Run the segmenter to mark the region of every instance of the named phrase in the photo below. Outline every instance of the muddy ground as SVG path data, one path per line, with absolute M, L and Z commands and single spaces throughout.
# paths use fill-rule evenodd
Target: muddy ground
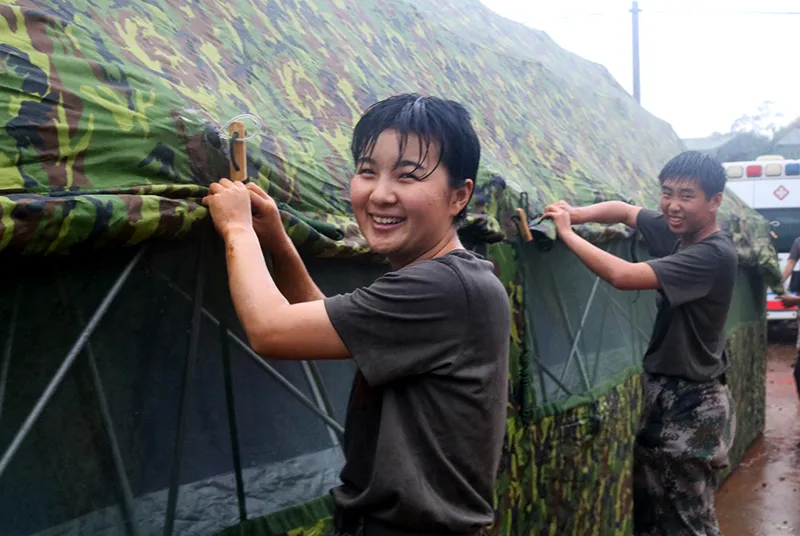
M 767 386 L 766 428 L 763 436 L 754 443 L 740 466 L 723 484 L 717 492 L 716 505 L 722 531 L 725 536 L 769 536 L 800 535 L 800 406 L 793 376 L 793 368 L 797 353 L 794 342 L 794 333 L 772 333 L 770 338 Z

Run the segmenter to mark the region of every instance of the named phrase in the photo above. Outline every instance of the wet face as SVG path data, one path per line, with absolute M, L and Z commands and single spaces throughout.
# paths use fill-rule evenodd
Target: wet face
M 716 221 L 715 216 L 721 202 L 722 194 L 716 194 L 709 199 L 695 179 L 681 178 L 675 178 L 664 181 L 661 190 L 661 210 L 668 223 L 670 230 L 674 233 L 682 236 L 689 237 L 700 233 L 714 225 Z
M 409 134 L 403 153 L 399 155 L 400 138 L 397 132 L 387 129 L 378 138 L 370 155 L 363 155 L 356 164 L 356 174 L 351 181 L 350 194 L 354 214 L 361 230 L 373 251 L 386 256 L 393 265 L 399 267 L 423 258 L 434 256 L 430 253 L 456 236 L 453 219 L 466 204 L 471 193 L 472 182 L 468 180 L 466 186 L 456 189 L 449 186 L 447 169 L 439 161 L 438 147 L 432 143 L 426 152 L 424 144 L 421 149 L 418 138 L 414 134 Z

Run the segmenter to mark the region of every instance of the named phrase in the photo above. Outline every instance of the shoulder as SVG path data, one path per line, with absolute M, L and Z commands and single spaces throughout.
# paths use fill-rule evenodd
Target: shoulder
M 462 278 L 454 266 L 437 259 L 416 262 L 400 269 L 386 273 L 367 286 L 359 288 L 347 294 L 328 299 L 329 302 L 341 300 L 363 304 L 370 308 L 414 311 L 419 309 L 465 307 L 466 291 Z
M 642 208 L 639 212 L 636 217 L 637 221 L 637 226 L 642 224 L 646 225 L 661 224 L 667 228 L 667 225 L 662 213 L 658 211 Z
M 468 294 L 474 291 L 482 293 L 498 293 L 507 298 L 507 294 L 502 283 L 495 273 L 493 264 L 478 254 L 468 250 L 457 250 L 434 260 L 440 263 L 446 265 L 456 274 Z
M 655 257 L 663 257 L 672 253 L 679 238 L 676 234 L 672 233 L 666 220 L 661 212 L 647 209 L 641 209 L 636 217 L 637 229 L 642 235 L 648 247 L 650 254 Z
M 385 275 L 375 283 L 389 283 L 399 285 L 410 285 L 428 288 L 432 293 L 447 294 L 455 291 L 464 292 L 464 273 L 467 268 L 467 263 L 449 254 L 444 256 L 417 262 Z
M 734 243 L 730 236 L 723 231 L 719 231 L 700 243 L 707 243 L 713 248 L 720 260 L 733 265 L 738 264 L 738 254 Z
M 713 266 L 715 270 L 735 270 L 738 265 L 738 254 L 732 239 L 722 231 L 718 231 L 701 241 L 680 250 L 675 254 L 685 257 L 691 257 L 696 258 L 697 262 L 702 262 L 710 267 Z

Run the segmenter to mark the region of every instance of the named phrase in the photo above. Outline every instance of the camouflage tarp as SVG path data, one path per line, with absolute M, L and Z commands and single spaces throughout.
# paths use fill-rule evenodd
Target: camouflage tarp
M 208 217 L 200 203 L 208 183 L 228 173 L 228 146 L 219 129 L 233 116 L 250 112 L 265 125 L 248 144 L 248 174 L 280 202 L 288 229 L 305 254 L 348 257 L 369 253 L 349 209 L 347 186 L 353 167 L 348 150 L 352 128 L 364 109 L 377 100 L 406 90 L 461 100 L 471 112 L 482 143 L 482 167 L 466 235 L 473 244 L 507 238 L 486 248 L 510 294 L 514 310 L 509 435 L 497 497 L 498 531 L 504 534 L 629 534 L 630 525 L 630 453 L 639 397 L 635 366 L 624 366 L 602 392 L 588 393 L 584 402 L 530 415 L 529 356 L 526 352 L 526 317 L 533 306 L 524 299 L 519 267 L 525 248 L 516 246 L 513 209 L 525 204 L 532 224 L 547 203 L 563 198 L 581 204 L 617 198 L 653 208 L 657 200 L 656 174 L 664 163 L 684 148 L 672 128 L 637 105 L 605 70 L 559 48 L 548 36 L 494 15 L 476 0 L 358 0 L 242 0 L 190 3 L 173 0 L 14 0 L 0 7 L 0 124 L 0 255 L 52 256 L 135 245 L 154 238 L 179 239 Z M 734 235 L 743 267 L 758 267 L 766 280 L 774 282 L 779 274 L 765 221 L 730 194 L 724 205 L 723 223 Z M 271 534 L 314 525 L 326 509 L 317 503 L 266 519 L 259 529 Z M 583 226 L 582 232 L 597 243 L 631 236 L 625 227 Z M 552 227 L 544 222 L 539 238 L 552 237 Z M 746 357 L 757 363 L 759 349 L 754 347 Z M 598 480 L 607 487 L 595 494 Z
M 207 213 L 198 203 L 207 183 L 228 172 L 215 127 L 241 112 L 250 112 L 266 126 L 249 145 L 248 173 L 275 197 L 314 219 L 338 224 L 344 236 L 327 237 L 286 213 L 298 242 L 317 240 L 316 251 L 328 255 L 348 255 L 366 250 L 348 209 L 347 184 L 352 167 L 347 151 L 351 129 L 365 107 L 383 97 L 406 90 L 458 98 L 473 112 L 483 147 L 482 181 L 495 174 L 503 178 L 501 202 L 486 211 L 504 224 L 521 190 L 529 193 L 534 214 L 559 197 L 582 203 L 607 199 L 623 199 L 650 206 L 656 201 L 653 178 L 662 164 L 684 147 L 670 127 L 638 106 L 601 66 L 587 62 L 557 47 L 546 35 L 492 14 L 476 0 L 436 2 L 435 8 L 422 1 L 240 1 L 193 4 L 167 1 L 86 0 L 82 2 L 18 0 L 0 8 L 0 46 L 4 83 L 0 89 L 0 120 L 6 127 L 0 146 L 0 249 L 35 254 L 69 253 L 73 248 L 136 244 L 151 237 L 178 237 Z M 726 205 L 727 224 L 736 232 L 743 263 L 774 268 L 765 222 L 731 195 Z

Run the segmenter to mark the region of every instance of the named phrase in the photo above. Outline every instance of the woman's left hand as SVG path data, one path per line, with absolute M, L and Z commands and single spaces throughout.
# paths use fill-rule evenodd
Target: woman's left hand
M 223 178 L 217 183 L 212 183 L 209 188 L 210 194 L 203 199 L 202 203 L 208 207 L 217 231 L 226 239 L 232 230 L 242 229 L 253 231 L 250 195 L 244 183 Z

